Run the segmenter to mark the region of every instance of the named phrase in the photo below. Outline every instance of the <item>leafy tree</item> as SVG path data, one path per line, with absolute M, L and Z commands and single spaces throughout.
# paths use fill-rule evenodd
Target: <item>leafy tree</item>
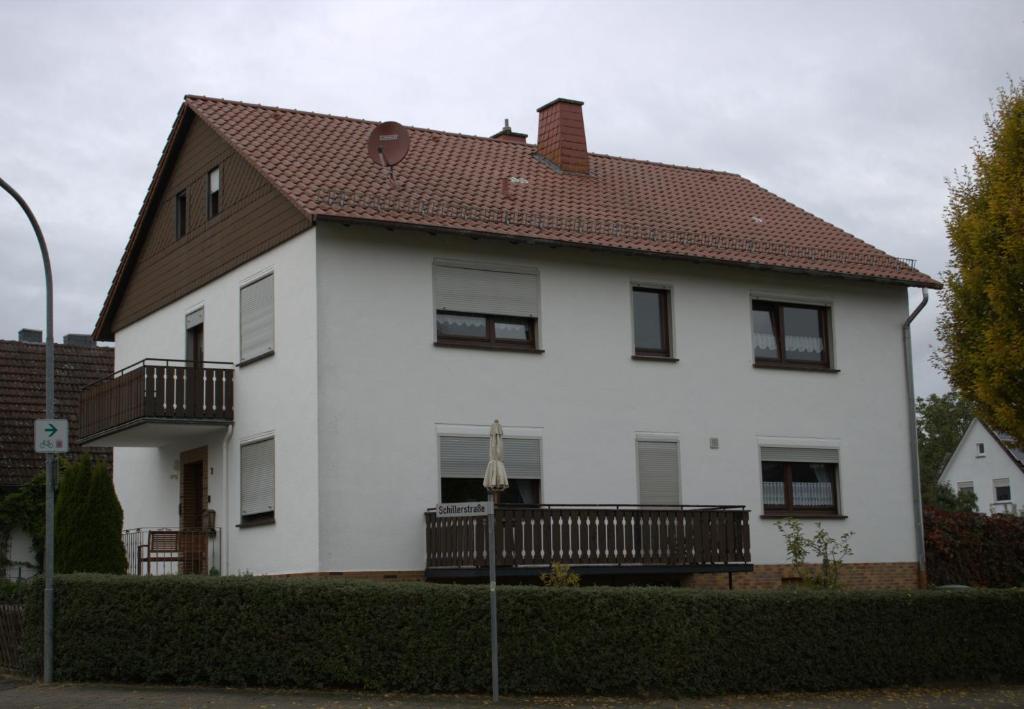
M 950 199 L 944 216 L 952 255 L 949 269 L 943 275 L 947 287 L 940 293 L 945 308 L 937 323 L 941 345 L 934 359 L 952 386 L 975 405 L 976 413 L 991 426 L 1009 433 L 1019 442 L 1024 442 L 1024 319 L 1024 85 L 1010 80 L 1008 88 L 1000 88 L 985 119 L 986 135 L 973 149 L 973 164 L 949 182 Z
M 916 405 L 918 444 L 921 478 L 922 497 L 925 504 L 935 505 L 938 492 L 938 479 L 946 462 L 957 446 L 973 417 L 971 405 L 953 392 L 940 396 L 933 394 L 926 398 L 917 397 Z
M 935 485 L 935 497 L 930 501 L 930 505 L 934 508 L 948 512 L 978 512 L 977 505 L 977 497 L 973 490 L 960 489 L 955 491 L 949 484 Z
M 123 510 L 118 502 L 111 477 L 102 463 L 94 463 L 88 455 L 82 455 L 76 461 L 62 465 L 61 482 L 56 504 L 55 525 L 55 568 L 58 573 L 91 572 L 102 573 L 125 573 L 127 566 L 126 556 L 122 541 Z

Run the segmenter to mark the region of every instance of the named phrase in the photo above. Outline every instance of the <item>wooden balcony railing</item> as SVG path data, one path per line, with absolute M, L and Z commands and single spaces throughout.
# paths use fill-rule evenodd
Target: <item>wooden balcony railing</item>
M 229 363 L 210 362 L 192 363 L 176 360 L 157 360 L 147 359 L 125 368 L 86 387 L 82 392 L 79 417 L 79 437 L 85 442 L 117 429 L 148 420 L 179 421 L 186 420 L 230 423 L 233 419 L 233 384 L 234 366 Z
M 620 506 L 528 506 L 500 505 L 495 509 L 496 565 L 505 567 L 546 566 L 555 561 L 572 565 L 667 566 L 683 568 L 750 564 L 749 511 L 741 506 L 690 506 L 668 507 Z M 426 512 L 427 568 L 483 567 L 487 565 L 487 517 L 460 517 L 438 518 L 433 509 Z

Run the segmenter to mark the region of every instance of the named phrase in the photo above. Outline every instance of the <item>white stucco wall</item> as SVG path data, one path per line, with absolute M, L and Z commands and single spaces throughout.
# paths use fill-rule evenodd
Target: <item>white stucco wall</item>
M 31 538 L 27 532 L 21 528 L 14 528 L 8 541 L 7 556 L 10 563 L 3 571 L 3 578 L 10 580 L 15 580 L 31 578 L 37 574 L 35 555 L 32 548 Z
M 125 527 L 178 526 L 179 478 L 175 463 L 182 451 L 208 446 L 210 507 L 217 512 L 216 524 L 226 532 L 221 552 L 228 562 L 222 572 L 278 573 L 315 571 L 318 563 L 316 357 L 316 238 L 312 229 L 147 317 L 116 333 L 116 368 L 120 368 L 146 358 L 184 358 L 185 348 L 185 315 L 199 307 L 205 308 L 204 339 L 206 361 L 239 362 L 239 288 L 259 275 L 274 272 L 275 335 L 273 356 L 235 369 L 234 392 L 235 421 L 227 447 L 227 466 L 222 453 L 226 433 L 191 437 L 164 448 L 114 448 L 115 485 L 125 513 Z M 239 529 L 239 445 L 270 431 L 275 435 L 275 524 Z
M 1024 507 L 1024 474 L 1001 447 L 999 443 L 976 418 L 969 426 L 956 450 L 950 459 L 938 482 L 948 484 L 955 492 L 961 482 L 972 482 L 978 503 L 978 512 L 990 513 L 990 506 L 995 500 L 994 480 L 1008 478 L 1012 494 L 1009 501 L 1017 505 L 1018 510 Z M 978 443 L 984 445 L 985 454 L 978 454 Z
M 498 416 L 506 427 L 539 427 L 543 436 L 543 503 L 633 503 L 637 502 L 636 433 L 655 432 L 679 436 L 682 501 L 688 504 L 745 504 L 751 509 L 754 563 L 784 563 L 783 541 L 770 520 L 761 520 L 759 439 L 836 441 L 840 450 L 840 506 L 848 518 L 824 523 L 836 535 L 852 529 L 856 562 L 911 562 L 916 559 L 901 330 L 908 309 L 905 288 L 549 247 L 515 245 L 460 237 L 321 224 L 317 236 L 319 364 L 320 564 L 322 570 L 422 569 L 424 565 L 424 510 L 438 502 L 437 425 L 485 425 Z M 541 299 L 539 340 L 543 355 L 435 347 L 431 265 L 436 256 L 539 267 Z M 830 304 L 835 373 L 757 369 L 752 366 L 751 297 Z M 632 361 L 631 283 L 659 283 L 671 288 L 675 363 Z M 708 448 L 711 436 L 719 438 L 719 450 Z

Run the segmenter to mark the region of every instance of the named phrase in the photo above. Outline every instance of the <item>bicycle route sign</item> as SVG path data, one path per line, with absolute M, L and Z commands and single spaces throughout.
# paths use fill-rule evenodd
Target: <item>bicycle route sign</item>
M 34 425 L 35 453 L 64 453 L 68 451 L 69 439 L 68 419 L 36 419 Z

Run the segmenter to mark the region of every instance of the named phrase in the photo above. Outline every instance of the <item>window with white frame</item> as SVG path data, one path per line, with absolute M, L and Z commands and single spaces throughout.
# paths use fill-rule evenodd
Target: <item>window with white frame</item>
M 241 287 L 240 292 L 240 363 L 244 364 L 274 354 L 274 275 L 270 274 Z
M 829 515 L 838 513 L 838 475 L 839 459 L 838 450 L 829 448 L 808 448 L 773 446 L 760 446 L 762 485 L 762 495 L 765 515 L 780 514 L 784 515 L 796 513 Z
M 489 458 L 489 439 L 487 435 L 463 435 L 441 434 L 439 438 L 440 457 L 441 499 L 442 503 L 480 501 L 487 500 L 487 493 L 483 486 L 483 477 Z M 540 504 L 541 498 L 542 462 L 541 438 L 505 436 L 503 440 L 503 460 L 509 479 L 510 487 L 500 495 L 500 502 L 506 504 Z
M 976 444 L 977 451 L 976 456 L 979 457 L 985 457 L 985 446 L 983 442 L 980 442 Z
M 974 485 L 973 481 L 966 481 L 962 482 L 958 482 L 957 487 L 958 493 L 967 493 L 974 494 Z
M 275 440 L 272 436 L 240 445 L 240 476 L 241 502 L 240 506 L 242 523 L 261 523 L 274 521 L 275 499 Z
M 639 505 L 662 506 L 680 505 L 680 469 L 678 440 L 661 437 L 648 437 L 641 434 L 637 436 L 636 445 L 638 480 L 638 501 Z
M 1007 477 L 1002 479 L 993 479 L 994 491 L 994 500 L 997 502 L 1011 501 L 1011 492 L 1010 481 Z
M 471 264 L 458 261 L 438 259 L 433 264 L 433 278 L 435 309 L 435 335 L 437 344 L 505 349 L 537 350 L 537 327 L 539 315 L 539 275 L 536 269 L 496 265 Z

